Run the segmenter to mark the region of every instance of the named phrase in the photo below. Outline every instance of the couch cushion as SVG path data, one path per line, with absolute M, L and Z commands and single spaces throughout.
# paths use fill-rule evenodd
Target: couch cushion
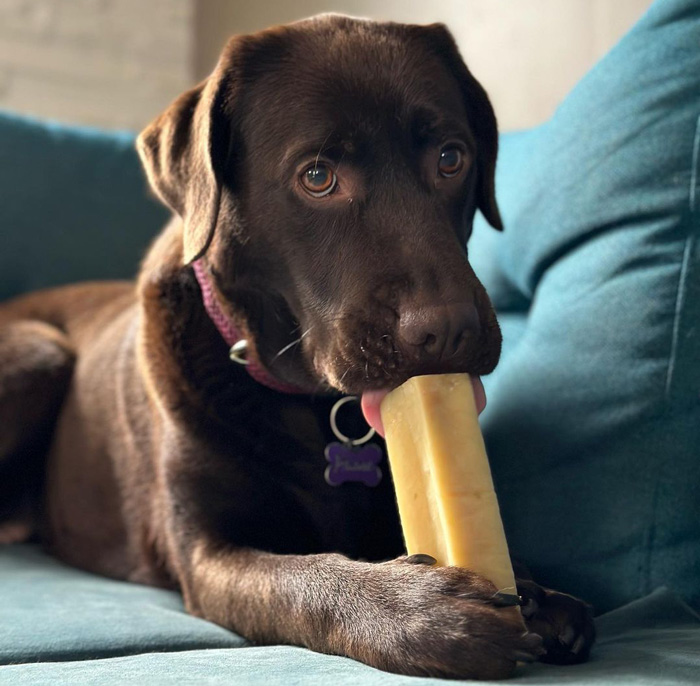
M 216 625 L 184 613 L 181 595 L 170 591 L 102 578 L 68 567 L 49 557 L 34 546 L 0 546 L 0 665 L 7 663 L 81 660 L 156 651 L 243 646 L 243 639 Z
M 254 647 L 216 625 L 185 614 L 179 594 L 101 578 L 64 566 L 30 546 L 0 546 L 0 666 L 0 685 L 78 684 L 204 684 L 334 684 L 390 686 L 444 684 L 444 680 L 403 677 L 378 671 L 348 658 L 323 655 L 292 646 Z M 617 683 L 623 686 L 657 686 L 661 684 L 695 684 L 700 666 L 700 619 L 675 595 L 663 587 L 647 597 L 597 619 L 598 644 L 589 663 L 574 667 L 556 667 L 537 663 L 521 669 L 512 683 L 524 681 L 533 686 L 566 682 L 573 685 Z
M 517 339 L 508 339 L 501 365 L 485 380 L 489 403 L 482 420 L 509 539 L 515 554 L 527 561 L 540 581 L 591 600 L 599 611 L 617 607 L 666 582 L 696 606 L 700 605 L 700 312 L 700 6 L 695 0 L 659 0 L 607 56 L 578 84 L 549 122 L 532 131 L 504 136 L 497 178 L 498 195 L 506 229 L 501 236 L 478 221 L 469 247 L 471 260 L 501 311 L 527 314 L 527 325 Z
M 141 170 L 134 147 L 134 136 L 130 133 L 110 133 L 43 122 L 0 112 L 0 234 L 2 245 L 0 252 L 0 300 L 23 291 L 85 279 L 131 278 L 135 274 L 140 257 L 151 238 L 167 219 L 168 213 L 154 200 L 148 196 L 145 176 Z

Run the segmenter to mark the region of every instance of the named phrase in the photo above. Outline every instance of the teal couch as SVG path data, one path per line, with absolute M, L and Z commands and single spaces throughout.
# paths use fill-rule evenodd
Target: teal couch
M 700 4 L 695 0 L 657 0 L 644 17 L 576 87 L 548 122 L 534 130 L 503 135 L 496 187 L 506 230 L 500 235 L 478 220 L 469 247 L 470 259 L 498 309 L 504 335 L 504 355 L 495 373 L 484 379 L 489 400 L 482 422 L 510 546 L 542 583 L 582 596 L 596 606 L 599 640 L 589 663 L 569 668 L 537 664 L 520 670 L 513 683 L 626 684 L 700 684 L 700 402 Z M 64 566 L 30 545 L 0 547 L 0 685 L 43 684 L 417 684 L 437 682 L 385 674 L 350 660 L 286 646 L 253 646 L 222 628 L 185 614 L 178 594 L 99 578 Z M 144 249 L 168 216 L 150 197 L 133 149 L 133 135 L 86 131 L 0 114 L 0 298 L 44 286 L 85 279 L 133 276 Z

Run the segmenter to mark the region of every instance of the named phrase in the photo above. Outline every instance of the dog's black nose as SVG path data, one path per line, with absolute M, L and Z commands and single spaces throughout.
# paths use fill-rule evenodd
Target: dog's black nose
M 400 309 L 397 331 L 397 339 L 406 352 L 413 355 L 423 362 L 437 362 L 446 360 L 458 353 L 460 347 L 467 338 L 476 339 L 480 332 L 480 323 L 477 309 L 472 303 L 458 303 L 424 307 L 404 308 Z

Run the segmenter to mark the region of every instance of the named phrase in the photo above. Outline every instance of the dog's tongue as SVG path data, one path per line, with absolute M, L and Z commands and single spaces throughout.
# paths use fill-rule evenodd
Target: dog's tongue
M 380 409 L 383 400 L 389 392 L 389 390 L 374 390 L 363 392 L 361 400 L 361 406 L 366 421 L 372 427 L 384 438 L 384 431 Z M 486 397 L 483 385 L 479 376 L 471 375 L 477 410 L 480 415 L 486 405 Z

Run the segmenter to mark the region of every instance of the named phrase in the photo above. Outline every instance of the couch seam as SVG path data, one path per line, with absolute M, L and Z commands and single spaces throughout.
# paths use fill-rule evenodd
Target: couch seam
M 665 391 L 665 397 L 668 402 L 670 399 L 672 382 L 674 373 L 679 341 L 680 323 L 684 302 L 684 287 L 689 267 L 692 241 L 692 237 L 690 234 L 685 241 L 682 261 L 678 284 L 674 314 L 670 352 L 666 378 Z
M 696 190 L 698 187 L 698 172 L 700 165 L 700 114 L 697 119 L 694 139 L 690 186 L 689 201 L 690 207 L 690 211 L 694 213 L 696 209 Z
M 691 249 L 693 242 L 692 227 L 684 243 L 683 257 L 679 276 L 674 313 L 670 352 L 665 385 L 665 400 L 670 402 L 671 390 L 679 342 L 680 323 L 684 302 L 685 285 L 689 269 Z M 689 194 L 689 211 L 694 214 L 696 210 L 696 189 L 698 185 L 698 172 L 700 165 L 700 115 L 697 116 L 693 145 Z

